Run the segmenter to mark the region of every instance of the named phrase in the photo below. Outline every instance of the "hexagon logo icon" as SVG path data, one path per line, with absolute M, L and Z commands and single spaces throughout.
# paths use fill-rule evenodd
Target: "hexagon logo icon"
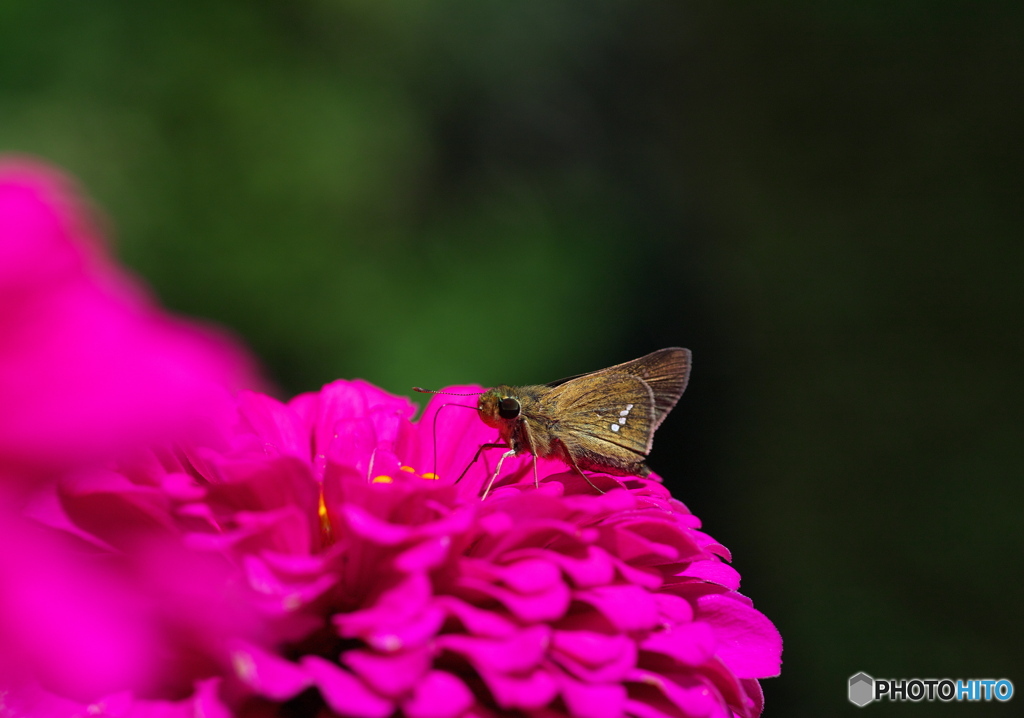
M 873 687 L 874 681 L 872 677 L 862 672 L 860 672 L 849 678 L 849 692 L 848 697 L 850 702 L 862 708 L 873 700 Z

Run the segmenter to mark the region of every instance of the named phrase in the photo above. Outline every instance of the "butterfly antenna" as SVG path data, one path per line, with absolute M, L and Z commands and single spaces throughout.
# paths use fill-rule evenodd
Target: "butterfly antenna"
M 429 390 L 418 387 L 412 387 L 412 390 L 419 393 L 423 393 L 440 394 L 456 396 L 478 396 L 484 393 L 483 391 L 479 392 L 465 393 L 459 393 L 447 392 L 436 390 Z
M 437 443 L 437 421 L 441 410 L 448 407 L 458 407 L 470 409 L 475 411 L 479 411 L 478 407 L 473 407 L 461 404 L 447 403 L 439 406 L 433 418 L 433 457 L 434 465 L 432 470 L 435 476 L 437 475 L 438 452 Z M 443 392 L 428 392 L 424 390 L 415 389 L 424 393 L 445 393 Z M 462 394 L 462 396 L 469 396 L 473 394 Z

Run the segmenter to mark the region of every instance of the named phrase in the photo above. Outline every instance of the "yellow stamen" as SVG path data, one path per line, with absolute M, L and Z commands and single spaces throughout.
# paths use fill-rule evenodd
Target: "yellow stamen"
M 431 472 L 429 472 L 422 475 L 423 480 L 424 479 L 431 480 L 438 480 L 439 478 L 440 477 L 436 474 Z
M 410 466 L 402 465 L 400 468 L 401 471 L 404 471 L 408 473 L 415 473 L 415 469 L 414 468 Z
M 318 514 L 320 521 L 321 532 L 324 545 L 330 545 L 333 541 L 333 530 L 323 494 L 323 488 L 321 485 L 318 506 Z
M 389 484 L 393 483 L 393 478 L 387 475 L 379 475 L 372 479 L 371 483 Z

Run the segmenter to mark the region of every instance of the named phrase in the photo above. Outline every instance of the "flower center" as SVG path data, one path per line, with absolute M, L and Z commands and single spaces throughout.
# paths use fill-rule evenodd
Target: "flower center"
M 399 470 L 425 480 L 438 480 L 439 476 L 432 472 L 427 472 L 422 474 L 418 474 L 413 466 L 401 465 Z M 378 484 L 389 484 L 394 483 L 394 478 L 389 475 L 379 475 L 371 478 L 371 483 Z

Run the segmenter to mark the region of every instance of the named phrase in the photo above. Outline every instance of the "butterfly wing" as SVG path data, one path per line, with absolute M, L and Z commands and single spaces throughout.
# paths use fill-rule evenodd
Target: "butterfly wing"
M 600 372 L 569 381 L 551 389 L 543 398 L 543 413 L 555 420 L 548 431 L 560 441 L 573 459 L 583 468 L 609 468 L 631 473 L 638 469 L 651 449 L 655 421 L 654 395 L 648 383 L 630 374 Z
M 660 350 L 645 356 L 609 369 L 620 372 L 627 373 L 644 381 L 651 387 L 654 396 L 655 416 L 652 432 L 658 428 L 668 413 L 675 407 L 687 385 L 692 359 L 689 349 L 675 347 Z
M 549 387 L 558 387 L 585 377 L 599 378 L 603 375 L 614 374 L 626 374 L 637 378 L 648 384 L 653 394 L 654 416 L 651 432 L 657 429 L 680 398 L 687 385 L 691 364 L 691 352 L 686 348 L 672 347 L 659 350 L 639 358 L 601 370 L 564 379 L 545 385 Z

